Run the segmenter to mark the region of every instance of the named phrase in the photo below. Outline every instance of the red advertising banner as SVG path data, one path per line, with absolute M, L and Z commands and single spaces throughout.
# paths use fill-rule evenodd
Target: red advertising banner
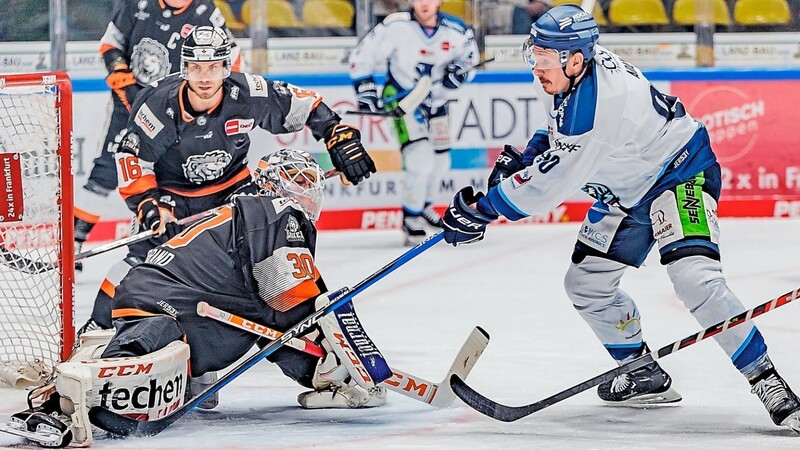
M 795 130 L 800 126 L 800 87 L 796 80 L 716 81 L 677 81 L 671 83 L 670 93 L 679 97 L 691 115 L 705 124 L 723 171 L 723 190 L 720 205 L 720 216 L 795 216 L 799 210 L 790 203 L 800 199 L 800 153 Z

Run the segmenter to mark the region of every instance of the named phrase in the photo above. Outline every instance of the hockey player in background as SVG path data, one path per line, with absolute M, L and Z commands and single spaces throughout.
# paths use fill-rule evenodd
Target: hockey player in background
M 81 344 L 70 360 L 57 366 L 55 381 L 33 391 L 33 396 L 44 402 L 11 417 L 34 440 L 40 424 L 48 425 L 76 445 L 87 446 L 93 441 L 88 410 L 97 406 L 141 420 L 162 418 L 199 392 L 187 387 L 187 378 L 227 368 L 260 341 L 258 336 L 197 314 L 197 303 L 203 301 L 279 331 L 288 329 L 328 301 L 325 285 L 314 261 L 317 230 L 314 225 L 322 208 L 324 173 L 306 152 L 284 149 L 262 158 L 255 173 L 255 184 L 264 189 L 257 195 L 239 195 L 212 217 L 190 227 L 149 253 L 146 261 L 132 269 L 118 287 L 114 311 L 116 332 L 96 330 L 81 335 Z M 303 408 L 351 408 L 383 406 L 387 390 L 358 374 L 365 369 L 363 362 L 346 357 L 340 338 L 353 330 L 354 320 L 348 320 L 345 332 L 333 314 L 328 314 L 306 335 L 329 350 L 322 359 L 284 346 L 268 357 L 288 376 L 310 390 L 299 395 L 298 401 Z M 359 325 L 359 338 L 366 337 Z
M 474 70 L 468 70 L 477 63 L 479 55 L 472 31 L 459 18 L 439 12 L 442 0 L 411 0 L 411 11 L 391 14 L 361 41 L 350 57 L 351 73 L 359 108 L 363 111 L 377 111 L 382 108 L 392 109 L 400 98 L 415 86 L 417 80 L 426 75 L 442 82 L 435 84 L 428 98 L 414 111 L 402 117 L 393 119 L 394 128 L 401 148 L 404 172 L 401 191 L 403 215 L 402 228 L 406 245 L 413 245 L 426 238 L 426 231 L 440 231 L 441 217 L 432 207 L 432 196 L 436 191 L 443 175 L 450 169 L 451 138 L 446 101 L 449 93 L 474 77 Z M 388 73 L 380 100 L 373 75 L 377 71 Z
M 360 142 L 360 132 L 354 127 L 339 123 L 340 119 L 322 100 L 318 94 L 280 81 L 269 81 L 257 75 L 231 72 L 232 56 L 228 35 L 220 28 L 202 26 L 193 28 L 182 45 L 181 72 L 169 76 L 138 94 L 127 129 L 116 156 L 119 173 L 119 192 L 137 219 L 140 230 L 156 230 L 159 237 L 130 245 L 128 256 L 110 270 L 96 298 L 91 318 L 80 330 L 111 327 L 110 309 L 115 287 L 130 267 L 144 260 L 148 250 L 179 232 L 175 220 L 205 211 L 224 204 L 236 193 L 248 192 L 251 187 L 247 156 L 250 144 L 249 132 L 259 127 L 276 134 L 295 132 L 307 125 L 317 141 L 324 139 L 333 164 L 352 183 L 356 184 L 375 171 L 374 164 Z
M 78 253 L 106 207 L 109 194 L 117 188 L 117 171 L 115 165 L 114 154 L 125 130 L 136 94 L 147 85 L 180 70 L 180 46 L 192 27 L 201 25 L 221 27 L 231 40 L 231 70 L 238 71 L 240 63 L 239 50 L 225 25 L 223 16 L 211 0 L 116 0 L 112 19 L 101 41 L 100 52 L 109 75 L 105 80 L 112 90 L 112 111 L 99 156 L 94 161 L 90 174 L 81 194 L 77 196 L 75 208 L 75 248 Z M 75 267 L 82 270 L 82 263 L 78 262 Z
M 596 199 L 582 224 L 564 283 L 568 297 L 615 360 L 622 364 L 648 351 L 642 335 L 639 311 L 632 298 L 618 286 L 627 267 L 639 267 L 656 243 L 677 295 L 704 328 L 746 310 L 725 282 L 720 259 L 717 205 L 721 189 L 721 172 L 704 126 L 689 115 L 678 98 L 660 93 L 636 68 L 596 43 L 600 32 L 593 17 L 575 5 L 563 5 L 553 8 L 534 23 L 524 51 L 534 74 L 534 87 L 546 110 L 547 122 L 533 136 L 523 154 L 508 145 L 498 158 L 490 177 L 488 194 L 475 193 L 470 186 L 459 191 L 443 217 L 445 240 L 454 245 L 482 240 L 486 226 L 501 215 L 512 221 L 550 211 L 580 188 Z M 800 432 L 800 401 L 774 367 L 761 333 L 749 322 L 714 337 L 766 407 L 773 422 Z M 671 387 L 671 378 L 656 362 L 598 386 L 599 398 L 613 404 L 633 403 L 646 404 L 680 401 L 681 397 Z

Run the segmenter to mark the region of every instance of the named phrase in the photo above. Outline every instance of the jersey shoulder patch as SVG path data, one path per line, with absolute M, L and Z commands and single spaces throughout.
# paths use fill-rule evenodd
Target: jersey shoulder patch
M 213 11 L 208 20 L 212 23 L 212 25 L 216 27 L 220 27 L 220 28 L 225 26 L 225 21 L 224 17 L 218 7 L 214 7 Z
M 383 21 L 383 25 L 389 25 L 393 23 L 409 22 L 412 21 L 410 12 L 396 12 L 388 15 Z
M 457 31 L 462 34 L 466 33 L 469 28 L 467 26 L 463 20 L 455 16 L 448 14 L 444 13 L 440 13 L 439 24 L 444 27 L 453 29 Z
M 264 78 L 259 75 L 247 73 L 243 73 L 246 82 L 248 87 L 249 97 L 268 97 L 268 86 L 267 82 Z
M 146 102 L 137 110 L 134 121 L 150 139 L 154 139 L 164 128 L 163 124 L 151 109 Z

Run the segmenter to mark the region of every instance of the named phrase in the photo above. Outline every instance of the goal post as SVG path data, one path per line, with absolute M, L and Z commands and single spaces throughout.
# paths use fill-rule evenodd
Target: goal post
M 73 198 L 73 180 L 71 170 L 72 115 L 72 89 L 69 77 L 63 72 L 0 75 L 0 381 L 18 388 L 38 383 L 46 376 L 55 364 L 68 358 L 71 352 L 75 333 L 73 319 L 74 275 Z

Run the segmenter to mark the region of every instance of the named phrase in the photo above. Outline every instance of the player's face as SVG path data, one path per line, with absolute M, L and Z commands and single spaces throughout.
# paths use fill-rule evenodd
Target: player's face
M 577 76 L 583 71 L 583 58 L 581 53 L 575 53 L 570 56 L 564 69 L 559 65 L 553 68 L 553 64 L 537 64 L 533 69 L 533 73 L 539 80 L 545 92 L 552 95 L 566 92 L 569 88 L 570 84 L 570 79 L 566 76 Z
M 210 62 L 188 62 L 186 67 L 188 83 L 193 92 L 199 97 L 204 100 L 210 99 L 221 87 L 226 76 L 227 69 L 223 61 L 214 61 Z
M 434 26 L 436 22 L 436 16 L 441 5 L 441 0 L 412 0 L 412 6 L 415 17 L 420 24 L 427 26 Z

